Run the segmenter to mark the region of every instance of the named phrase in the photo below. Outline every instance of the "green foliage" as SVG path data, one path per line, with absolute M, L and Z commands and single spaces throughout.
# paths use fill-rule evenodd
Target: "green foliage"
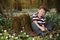
M 56 36 L 55 34 L 55 37 L 52 39 L 50 39 L 48 36 L 44 37 L 33 37 L 27 36 L 25 32 L 21 31 L 22 32 L 17 35 L 18 36 L 11 35 L 6 31 L 8 30 L 3 30 L 3 33 L 0 33 L 0 40 L 34 40 L 32 39 L 36 40 L 60 40 L 60 35 L 59 37 L 60 34 L 60 32 L 56 32 L 54 33 L 57 34 L 58 33 L 59 35 Z
M 0 15 L 0 33 L 3 33 L 3 30 L 11 27 L 12 21 L 7 19 Z
M 21 37 L 26 37 L 26 33 L 22 32 L 20 34 Z
M 46 19 L 48 19 L 46 21 L 52 20 L 54 22 L 54 26 L 59 26 L 60 24 L 60 15 L 57 13 L 52 12 L 48 12 L 46 15 Z
M 32 40 L 34 38 L 30 37 L 28 38 L 26 39 L 28 40 Z
M 5 22 L 4 16 L 3 18 L 0 14 L 0 25 L 3 25 L 1 26 L 5 25 L 5 23 L 4 20 Z
M 1 34 L 3 30 L 3 26 L 0 25 L 0 32 Z
M 12 23 L 12 21 L 7 19 L 0 15 L 0 26 L 2 26 L 2 28 L 5 27 L 10 27 Z

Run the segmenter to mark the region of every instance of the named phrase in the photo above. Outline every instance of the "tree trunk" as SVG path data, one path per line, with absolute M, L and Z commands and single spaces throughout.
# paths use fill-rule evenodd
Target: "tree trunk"
M 56 8 L 59 13 L 60 13 L 60 0 L 56 0 Z

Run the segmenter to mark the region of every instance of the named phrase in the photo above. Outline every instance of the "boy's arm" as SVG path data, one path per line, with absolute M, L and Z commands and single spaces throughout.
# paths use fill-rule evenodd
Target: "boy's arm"
M 37 26 L 37 27 L 43 31 L 46 31 L 46 28 L 44 26 L 40 26 L 37 22 L 38 21 L 33 21 Z

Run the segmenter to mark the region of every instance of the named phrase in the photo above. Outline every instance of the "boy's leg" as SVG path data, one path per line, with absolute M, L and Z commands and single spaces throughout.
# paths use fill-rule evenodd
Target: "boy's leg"
M 32 27 L 33 31 L 34 31 L 38 34 L 36 35 L 40 35 L 45 36 L 45 33 L 40 30 L 36 25 L 35 23 L 32 23 Z
M 54 27 L 53 26 L 53 21 L 49 20 L 46 24 L 46 26 L 48 30 L 48 31 L 52 31 Z

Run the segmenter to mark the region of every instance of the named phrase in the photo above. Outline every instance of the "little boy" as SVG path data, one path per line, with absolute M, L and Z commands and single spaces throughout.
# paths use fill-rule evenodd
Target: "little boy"
M 33 31 L 34 31 L 38 34 L 36 35 L 40 35 L 45 36 L 45 31 L 48 31 L 46 30 L 51 31 L 53 29 L 52 24 L 53 24 L 52 21 L 48 21 L 46 24 L 46 19 L 44 15 L 45 15 L 48 10 L 45 6 L 40 6 L 40 7 L 37 13 L 33 14 L 32 20 L 33 22 L 32 23 L 32 27 Z

